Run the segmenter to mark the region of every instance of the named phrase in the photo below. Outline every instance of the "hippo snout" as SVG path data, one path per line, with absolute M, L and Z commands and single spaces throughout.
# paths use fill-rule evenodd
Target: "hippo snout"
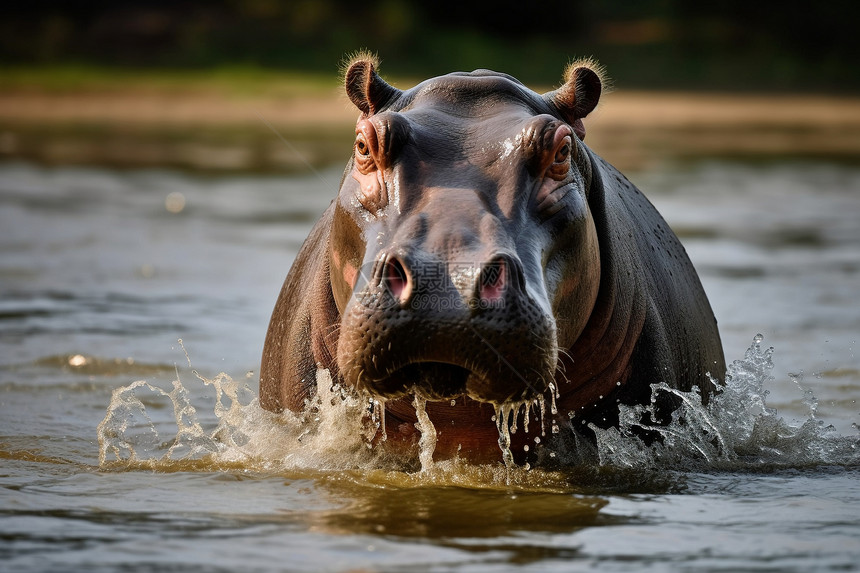
M 395 398 L 415 391 L 434 400 L 465 395 L 480 401 L 498 403 L 531 399 L 542 393 L 555 375 L 557 352 L 554 322 L 528 294 L 521 260 L 514 254 L 499 251 L 483 258 L 483 262 L 450 261 L 418 252 L 391 251 L 380 254 L 365 277 L 367 283 L 358 285 L 344 315 L 338 348 L 338 367 L 346 381 L 355 387 L 385 398 Z
M 402 307 L 411 306 L 416 309 L 428 305 L 438 304 L 441 310 L 448 305 L 453 307 L 466 306 L 473 314 L 493 309 L 503 309 L 512 299 L 525 296 L 522 266 L 518 259 L 507 254 L 497 254 L 485 263 L 476 265 L 471 263 L 447 263 L 436 261 L 421 263 L 413 270 L 414 265 L 407 264 L 396 253 L 382 256 L 372 272 L 377 276 L 378 290 L 386 290 L 392 302 Z M 422 283 L 417 291 L 417 296 L 412 296 L 416 272 Z M 444 286 L 449 280 L 455 289 L 450 292 Z

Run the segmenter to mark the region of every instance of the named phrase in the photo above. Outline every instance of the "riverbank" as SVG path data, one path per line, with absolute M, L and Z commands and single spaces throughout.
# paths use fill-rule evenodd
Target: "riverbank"
M 118 167 L 165 167 L 220 172 L 290 172 L 340 162 L 348 156 L 356 112 L 343 94 L 336 77 L 302 76 L 273 73 L 193 73 L 185 77 L 126 73 L 114 79 L 101 74 L 70 74 L 48 82 L 49 75 L 6 74 L 0 90 L 0 160 L 19 159 L 54 165 L 96 165 Z M 860 97 L 838 97 L 822 95 L 750 95 L 666 92 L 617 91 L 606 95 L 586 124 L 588 145 L 622 169 L 640 169 L 656 162 L 705 156 L 765 158 L 789 156 L 857 161 L 860 156 Z M 400 88 L 408 88 L 414 81 L 391 81 Z

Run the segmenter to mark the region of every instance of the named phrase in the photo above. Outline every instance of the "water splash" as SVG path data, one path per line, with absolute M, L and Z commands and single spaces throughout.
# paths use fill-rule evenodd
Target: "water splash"
M 368 398 L 371 413 L 370 418 L 370 423 L 366 425 L 365 437 L 367 440 L 368 447 L 372 447 L 378 433 L 380 435 L 379 440 L 383 442 L 387 441 L 387 430 L 385 422 L 385 401 L 373 398 Z
M 428 472 L 432 470 L 434 465 L 433 456 L 437 441 L 437 432 L 426 411 L 426 399 L 416 394 L 413 403 L 416 413 L 417 420 L 416 427 L 420 431 L 421 435 L 419 442 L 419 457 L 422 472 Z
M 758 336 L 742 358 L 729 365 L 725 386 L 703 407 L 696 389 L 684 393 L 659 383 L 652 385 L 653 393 L 669 393 L 680 404 L 670 424 L 652 429 L 661 437 L 649 446 L 636 436 L 642 422 L 655 405 L 621 406 L 618 428 L 603 429 L 592 427 L 597 444 L 590 443 L 571 431 L 566 415 L 553 417 L 555 390 L 550 388 L 550 405 L 544 399 L 498 406 L 495 417 L 503 463 L 464 473 L 465 460 L 432 461 L 436 432 L 424 409 L 425 399 L 414 400 L 421 437 L 417 448 L 391 447 L 384 430 L 385 404 L 359 395 L 333 382 L 327 370 L 317 372 L 317 392 L 300 415 L 288 411 L 277 415 L 262 409 L 249 385 L 222 373 L 209 380 L 192 370 L 201 387 L 185 387 L 178 374 L 168 390 L 142 380 L 116 390 L 98 432 L 100 465 L 107 469 L 149 468 L 161 471 L 240 469 L 244 471 L 309 472 L 348 471 L 410 473 L 420 469 L 421 479 L 433 483 L 460 483 L 454 474 L 488 476 L 502 487 L 546 478 L 546 470 L 531 478 L 522 477 L 536 472 L 516 465 L 511 450 L 511 433 L 540 419 L 540 431 L 529 438 L 533 453 L 543 452 L 569 474 L 584 466 L 610 471 L 659 471 L 757 470 L 775 467 L 860 464 L 860 438 L 842 435 L 817 418 L 815 397 L 806 389 L 807 420 L 792 425 L 766 404 L 766 385 L 771 379 L 773 348 L 763 348 Z M 199 390 L 214 389 L 214 404 L 206 404 Z M 573 444 L 572 448 L 558 447 L 561 442 Z M 516 420 L 522 414 L 522 427 Z
M 640 422 L 645 415 L 654 414 L 655 403 L 643 406 L 620 406 L 620 423 L 618 428 L 602 429 L 590 425 L 597 438 L 597 451 L 600 464 L 628 468 L 689 470 L 727 469 L 746 470 L 773 467 L 799 467 L 824 464 L 853 465 L 860 463 L 860 439 L 856 436 L 842 436 L 831 426 L 816 418 L 817 402 L 809 389 L 804 390 L 804 402 L 810 407 L 807 419 L 799 425 L 792 425 L 766 404 L 767 391 L 763 386 L 771 380 L 773 348 L 762 348 L 762 336 L 757 334 L 742 360 L 736 360 L 727 367 L 726 383 L 706 406 L 702 405 L 697 387 L 688 393 L 673 389 L 662 383 L 652 385 L 652 397 L 664 392 L 671 395 L 681 404 L 673 414 L 673 421 L 665 427 L 647 427 L 661 437 L 650 446 L 636 437 L 636 430 L 644 427 Z
M 153 466 L 159 461 L 195 459 L 224 452 L 230 448 L 238 450 L 249 441 L 242 427 L 247 421 L 253 399 L 242 402 L 239 394 L 249 394 L 251 390 L 234 382 L 230 377 L 223 373 L 212 379 L 207 379 L 194 372 L 195 376 L 205 384 L 215 387 L 216 397 L 213 411 L 219 422 L 215 430 L 208 433 L 198 419 L 197 411 L 190 401 L 188 391 L 177 377 L 173 382 L 171 392 L 142 380 L 137 381 L 128 386 L 115 389 L 107 413 L 97 429 L 99 444 L 99 463 L 105 466 L 111 453 L 115 459 Z M 173 437 L 166 441 L 161 441 L 157 425 L 147 412 L 144 400 L 154 404 L 158 398 L 164 398 L 172 407 L 174 428 L 168 428 Z M 235 456 L 227 455 L 222 458 L 222 463 L 236 461 Z M 147 392 L 149 396 L 143 400 L 137 392 Z M 133 424 L 139 415 L 145 423 Z M 225 397 L 230 401 L 229 405 L 225 404 Z
M 360 467 L 390 467 L 400 460 L 382 448 L 368 447 L 376 435 L 374 416 L 366 401 L 333 383 L 327 370 L 320 370 L 317 375 L 318 390 L 300 415 L 287 411 L 277 414 L 261 409 L 255 394 L 245 382 L 235 380 L 223 372 L 210 380 L 193 371 L 194 375 L 203 385 L 215 389 L 214 423 L 201 423 L 189 399 L 189 392 L 176 375 L 171 392 L 143 380 L 115 389 L 105 417 L 97 428 L 100 466 L 107 468 L 145 467 L 162 471 L 179 471 L 190 467 L 214 470 L 237 467 L 250 471 L 285 471 L 311 468 L 322 471 L 349 469 Z M 159 413 L 166 406 L 172 407 L 173 419 L 154 421 L 145 404 Z M 384 413 L 380 404 L 375 411 L 376 416 Z

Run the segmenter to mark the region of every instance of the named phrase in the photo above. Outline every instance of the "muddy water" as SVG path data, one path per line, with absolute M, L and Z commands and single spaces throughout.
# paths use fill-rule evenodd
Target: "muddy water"
M 323 377 L 321 398 L 305 416 L 275 417 L 257 408 L 256 375 L 268 317 L 284 276 L 308 229 L 332 196 L 340 170 L 299 178 L 205 178 L 158 171 L 119 172 L 7 164 L 0 166 L 0 556 L 4 571 L 202 571 L 489 570 L 726 571 L 856 571 L 860 562 L 860 433 L 860 358 L 856 341 L 860 333 L 860 168 L 826 163 L 700 161 L 627 174 L 647 192 L 681 237 L 699 270 L 719 320 L 732 376 L 724 397 L 707 410 L 690 403 L 687 426 L 669 426 L 663 448 L 650 450 L 628 437 L 629 428 L 602 434 L 592 463 L 558 471 L 427 461 L 427 455 L 404 459 L 367 444 L 368 405 L 342 393 Z

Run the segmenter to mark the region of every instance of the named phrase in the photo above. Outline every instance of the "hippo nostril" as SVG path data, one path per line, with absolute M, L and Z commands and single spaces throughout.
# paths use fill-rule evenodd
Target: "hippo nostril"
M 504 257 L 500 257 L 484 265 L 481 271 L 479 282 L 479 298 L 482 303 L 497 303 L 503 300 L 508 280 L 508 265 Z
M 411 293 L 411 282 L 409 276 L 400 260 L 395 256 L 392 255 L 387 258 L 383 272 L 383 282 L 393 297 L 402 304 L 406 302 L 409 298 Z

